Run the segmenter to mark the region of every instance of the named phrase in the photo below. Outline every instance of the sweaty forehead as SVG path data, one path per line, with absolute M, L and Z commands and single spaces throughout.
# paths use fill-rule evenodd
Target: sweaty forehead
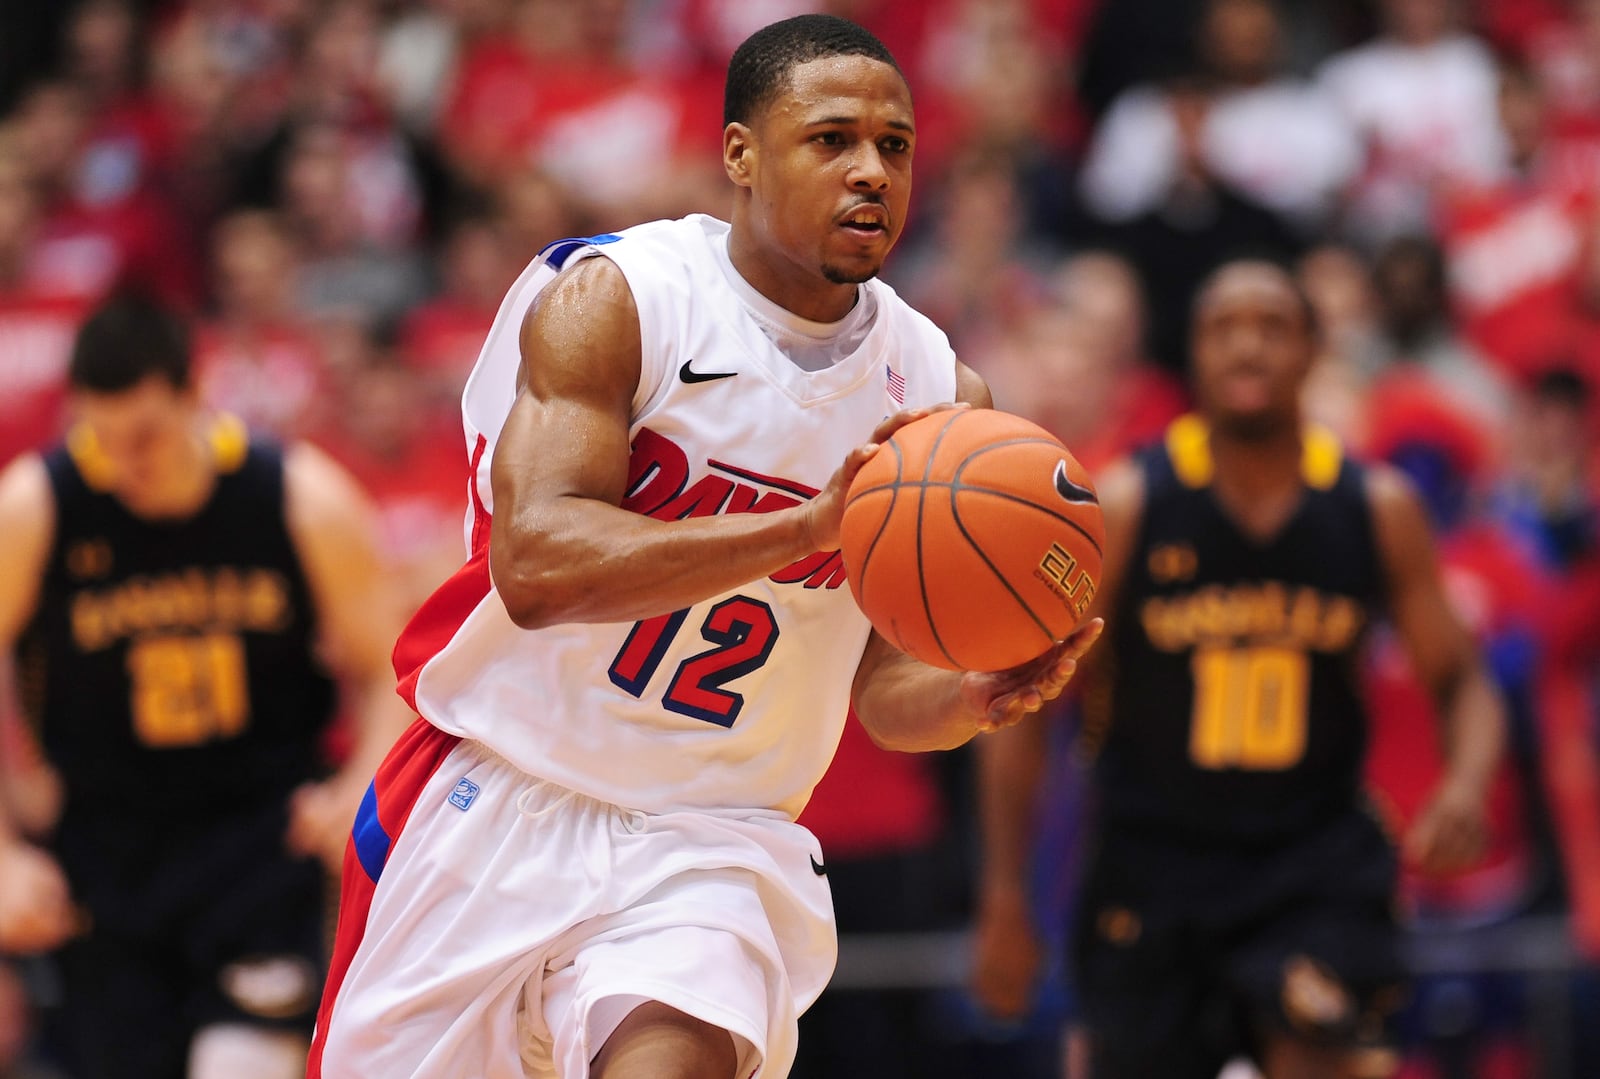
M 786 122 L 807 123 L 826 118 L 864 119 L 870 116 L 911 124 L 912 104 L 909 90 L 901 74 L 889 64 L 860 54 L 825 57 L 794 65 L 765 111 L 770 118 Z

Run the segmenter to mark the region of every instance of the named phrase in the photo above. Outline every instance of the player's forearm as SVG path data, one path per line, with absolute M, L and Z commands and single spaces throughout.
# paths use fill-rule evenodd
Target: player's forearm
M 1035 826 L 1035 809 L 1046 756 L 1047 730 L 1043 722 L 1031 720 L 983 738 L 977 743 L 978 763 L 977 796 L 981 830 L 980 897 L 1023 897 L 1026 893 Z
M 960 691 L 961 673 L 934 668 L 898 653 L 878 666 L 857 690 L 855 701 L 856 714 L 875 743 L 885 749 L 912 752 L 953 749 L 968 742 L 978 731 L 981 718 L 963 701 Z
M 1504 750 L 1506 721 L 1504 701 L 1481 665 L 1473 663 L 1455 682 L 1445 697 L 1440 713 L 1444 718 L 1445 783 L 1461 785 L 1480 793 L 1487 792 L 1500 764 Z
M 573 497 L 542 504 L 534 511 L 495 518 L 491 540 L 491 570 L 495 585 L 514 622 L 529 629 L 569 622 L 622 622 L 652 617 L 677 610 L 767 576 L 817 551 L 803 505 L 766 513 L 735 514 L 661 522 L 591 499 Z

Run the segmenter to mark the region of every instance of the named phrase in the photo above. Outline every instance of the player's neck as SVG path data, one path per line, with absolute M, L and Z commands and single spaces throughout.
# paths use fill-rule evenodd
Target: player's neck
M 186 445 L 183 469 L 174 469 L 174 475 L 148 507 L 142 509 L 140 515 L 155 520 L 181 521 L 194 516 L 207 504 L 215 488 L 217 479 L 216 452 L 204 428 L 198 426 Z
M 734 229 L 729 237 L 728 254 L 734 268 L 747 283 L 764 297 L 797 316 L 818 323 L 832 323 L 844 318 L 857 302 L 859 286 L 855 284 L 830 282 L 797 265 L 777 252 L 762 249 L 749 236 L 748 230 Z
M 1210 433 L 1211 453 L 1214 464 L 1212 487 L 1213 495 L 1244 532 L 1264 541 L 1277 534 L 1297 508 L 1303 495 L 1301 430 L 1297 425 L 1269 435 L 1246 438 L 1215 430 Z

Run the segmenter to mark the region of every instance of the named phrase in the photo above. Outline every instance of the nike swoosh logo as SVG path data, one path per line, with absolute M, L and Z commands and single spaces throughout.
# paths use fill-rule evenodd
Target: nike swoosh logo
M 686 360 L 679 369 L 679 376 L 681 381 L 686 384 L 696 384 L 735 376 L 738 372 L 696 372 L 691 368 L 692 360 Z
M 810 857 L 811 866 L 815 874 L 819 876 L 826 875 L 827 871 L 826 867 L 817 861 L 814 855 Z
M 1072 481 L 1068 476 L 1065 461 L 1058 461 L 1054 475 L 1054 486 L 1063 499 L 1070 503 L 1099 503 L 1094 490 Z

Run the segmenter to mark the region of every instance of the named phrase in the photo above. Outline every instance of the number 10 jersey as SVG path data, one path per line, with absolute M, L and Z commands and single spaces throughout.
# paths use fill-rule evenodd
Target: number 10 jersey
M 1331 433 L 1312 427 L 1304 435 L 1302 501 L 1275 536 L 1261 541 L 1245 535 L 1217 503 L 1210 487 L 1209 433 L 1198 417 L 1188 415 L 1169 427 L 1165 443 L 1142 452 L 1145 507 L 1108 631 L 1112 665 L 1109 697 L 1091 691 L 1086 698 L 1085 733 L 1104 742 L 1096 767 L 1107 826 L 1191 841 L 1253 844 L 1277 842 L 1324 822 L 1358 803 L 1368 726 L 1359 688 L 1360 649 L 1385 590 L 1362 467 L 1344 458 Z

